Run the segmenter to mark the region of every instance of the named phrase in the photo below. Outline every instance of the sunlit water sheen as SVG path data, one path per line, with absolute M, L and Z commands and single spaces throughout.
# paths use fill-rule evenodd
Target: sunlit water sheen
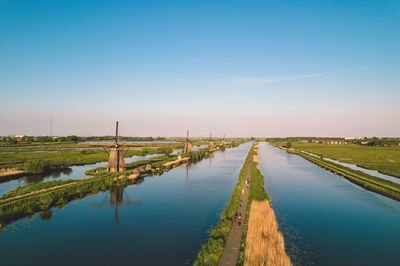
M 153 265 L 181 265 L 192 262 L 201 246 L 209 239 L 207 231 L 218 223 L 220 214 L 225 207 L 236 184 L 239 172 L 252 144 L 248 143 L 233 149 L 228 149 L 224 152 L 216 152 L 212 158 L 202 160 L 188 168 L 184 165 L 167 172 L 160 176 L 148 177 L 140 184 L 128 187 L 122 191 L 100 193 L 69 204 L 62 209 L 53 208 L 51 220 L 42 220 L 37 213 L 32 219 L 25 218 L 8 225 L 0 231 L 0 251 L 1 265 Z
M 287 249 L 290 255 L 296 264 L 334 265 L 400 265 L 400 251 L 398 242 L 400 238 L 400 203 L 372 192 L 367 191 L 313 164 L 297 155 L 290 154 L 264 143 L 259 145 L 259 166 L 265 178 L 265 186 L 272 200 L 272 206 L 277 216 L 280 228 L 283 232 Z

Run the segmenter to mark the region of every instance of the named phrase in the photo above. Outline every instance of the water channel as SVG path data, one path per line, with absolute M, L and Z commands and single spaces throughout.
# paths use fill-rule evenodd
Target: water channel
M 259 167 L 265 177 L 265 186 L 272 200 L 272 206 L 277 216 L 280 229 L 283 233 L 287 250 L 293 261 L 298 265 L 368 265 L 399 265 L 400 255 L 398 241 L 400 237 L 400 203 L 375 193 L 367 191 L 358 186 L 311 163 L 300 156 L 288 153 L 262 142 L 259 146 Z
M 376 177 L 390 181 L 395 183 L 400 184 L 400 178 L 381 173 L 379 171 L 367 169 L 353 164 L 342 162 L 329 158 L 322 158 L 325 160 L 350 168 L 354 170 L 360 171 Z M 309 152 L 303 151 L 302 150 L 303 153 L 316 157 L 320 158 L 321 157 L 317 155 Z
M 54 208 L 49 212 L 37 214 L 30 218 L 23 218 L 4 227 L 0 232 L 0 254 L 2 265 L 116 265 L 120 264 L 137 265 L 182 265 L 193 261 L 198 251 L 208 238 L 208 230 L 218 223 L 220 214 L 226 206 L 252 143 L 247 143 L 235 148 L 215 153 L 209 158 L 188 166 L 183 165 L 159 176 L 147 177 L 142 183 L 120 190 L 96 194 L 69 204 L 62 209 Z
M 68 169 L 53 172 L 48 174 L 40 175 L 28 175 L 12 180 L 0 183 L 0 197 L 7 192 L 20 186 L 24 186 L 28 184 L 33 182 L 48 181 L 56 180 L 77 179 L 81 178 L 86 177 L 85 172 L 88 170 L 99 167 L 106 167 L 108 162 L 101 162 L 99 163 L 76 166 L 72 166 Z M 135 155 L 131 157 L 125 158 L 126 164 L 141 160 L 147 160 L 154 157 L 161 156 L 161 154 L 149 154 L 151 155 L 139 156 Z

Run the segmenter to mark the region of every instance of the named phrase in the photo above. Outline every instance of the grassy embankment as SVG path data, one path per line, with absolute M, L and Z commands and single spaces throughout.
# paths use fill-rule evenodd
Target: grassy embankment
M 293 142 L 292 147 L 296 150 L 301 150 L 325 157 L 340 161 L 346 163 L 355 164 L 361 167 L 378 171 L 385 174 L 391 175 L 396 177 L 400 177 L 400 147 L 365 146 L 348 144 L 348 145 L 323 144 L 307 143 L 297 143 Z M 283 142 L 279 144 L 285 145 Z
M 56 170 L 69 168 L 72 165 L 84 165 L 107 161 L 108 159 L 108 154 L 102 149 L 67 150 L 60 150 L 56 151 L 50 150 L 41 150 L 41 152 L 37 152 L 37 150 L 27 149 L 18 150 L 13 151 L 12 153 L 0 153 L 0 181 L 6 181 L 10 179 L 19 177 L 22 174 L 38 174 L 47 173 Z M 143 148 L 129 148 L 124 151 L 125 157 L 130 157 L 135 155 L 142 156 L 149 154 L 157 154 L 165 149 Z
M 178 161 L 171 165 L 165 166 L 166 162 L 176 161 L 177 156 L 162 156 L 148 160 L 133 163 L 128 165 L 129 171 L 118 173 L 107 173 L 103 171 L 99 172 L 92 177 L 78 180 L 65 180 L 36 183 L 30 184 L 24 187 L 20 187 L 5 194 L 0 200 L 0 224 L 7 223 L 22 217 L 34 214 L 36 212 L 47 210 L 55 206 L 62 206 L 72 200 L 82 198 L 88 195 L 95 194 L 101 191 L 105 191 L 113 187 L 123 187 L 138 182 L 139 178 L 148 175 L 153 175 L 160 174 L 186 162 L 194 162 L 202 159 L 208 157 L 209 153 L 208 148 L 183 155 L 190 159 L 187 161 Z
M 238 182 L 233 191 L 227 206 L 221 215 L 220 221 L 216 227 L 212 231 L 209 238 L 207 243 L 203 245 L 197 256 L 197 258 L 194 263 L 194 265 L 218 265 L 226 245 L 232 226 L 234 222 L 234 217 L 239 205 L 241 196 L 241 192 L 243 188 L 249 161 L 252 155 L 253 147 L 250 150 L 248 155 L 241 170 L 238 178 Z
M 245 220 L 241 239 L 241 243 L 237 261 L 237 265 L 292 265 L 289 257 L 286 253 L 284 245 L 284 240 L 282 235 L 279 231 L 273 210 L 270 207 L 270 198 L 264 186 L 264 177 L 258 168 L 258 146 L 255 146 L 254 158 L 251 164 L 251 173 L 249 197 Z
M 386 180 L 346 167 L 340 165 L 332 162 L 327 161 L 317 157 L 313 156 L 297 151 L 288 151 L 291 153 L 296 154 L 321 167 L 325 169 L 350 181 L 351 182 L 360 186 L 367 190 L 378 193 L 396 200 L 400 201 L 400 185 L 390 181 Z
M 393 182 L 376 177 L 338 164 L 304 153 L 300 151 L 293 148 L 288 150 L 289 154 L 290 153 L 296 154 L 317 165 L 327 170 L 348 180 L 353 183 L 362 187 L 365 189 L 382 195 L 400 201 L 400 185 Z M 287 149 L 283 147 L 278 143 L 270 143 L 274 146 L 285 150 Z

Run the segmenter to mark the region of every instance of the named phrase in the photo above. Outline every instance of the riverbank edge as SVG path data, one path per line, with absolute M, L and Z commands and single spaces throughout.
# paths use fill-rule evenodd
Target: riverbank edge
M 353 161 L 351 163 L 358 167 L 363 168 L 369 170 L 376 171 L 382 174 L 384 174 L 395 178 L 399 178 L 400 180 L 400 173 L 398 174 L 397 174 L 392 171 L 388 171 L 384 169 L 380 169 L 376 167 L 370 167 L 363 165 L 360 164 Z M 323 155 L 323 157 L 330 158 L 328 159 L 336 160 L 342 163 L 350 163 L 350 162 L 342 160 L 340 158 L 333 156 L 326 156 L 324 155 L 325 154 L 312 152 L 303 148 L 296 147 L 297 145 L 292 143 L 292 148 L 299 150 L 306 151 L 304 152 L 309 152 L 316 155 L 316 156 L 320 156 Z M 272 145 L 282 149 L 286 149 L 281 146 L 279 147 L 274 144 L 281 145 L 283 144 L 279 143 L 273 143 L 275 144 L 269 143 Z
M 283 149 L 289 153 L 297 155 L 326 170 L 347 180 L 367 190 L 395 200 L 400 202 L 400 185 L 393 182 L 376 177 L 335 163 L 327 161 L 323 159 L 309 155 L 305 153 L 292 150 Z M 282 149 L 281 146 L 270 144 L 276 147 Z
M 164 166 L 165 162 L 175 161 L 177 156 L 172 156 L 165 160 L 154 162 L 152 159 L 143 161 L 142 165 L 154 163 L 155 167 L 137 174 L 132 178 L 133 171 L 117 173 L 99 173 L 88 179 L 75 180 L 67 186 L 60 186 L 54 189 L 49 188 L 45 191 L 31 195 L 22 196 L 15 199 L 4 199 L 0 201 L 0 224 L 6 224 L 26 216 L 30 216 L 38 212 L 47 210 L 53 207 L 61 207 L 74 200 L 83 198 L 89 195 L 97 194 L 101 191 L 104 192 L 113 187 L 124 187 L 138 182 L 143 177 L 151 175 L 160 175 L 180 165 L 184 162 L 196 162 L 208 157 L 210 152 L 208 148 L 200 151 L 195 151 L 181 156 L 189 156 L 190 160 L 176 162 L 174 165 Z M 218 148 L 212 151 L 219 150 L 225 150 L 225 148 L 236 147 L 241 144 L 233 145 L 217 146 Z M 71 182 L 71 180 L 64 180 L 64 182 Z
M 257 143 L 254 147 L 254 151 L 253 154 L 254 158 L 251 164 L 251 174 L 249 195 L 245 218 L 243 225 L 243 229 L 238 257 L 237 258 L 236 265 L 244 265 L 245 259 L 246 242 L 248 229 L 248 223 L 250 216 L 251 203 L 255 200 L 258 201 L 268 201 L 269 204 L 271 200 L 264 186 L 264 181 L 265 183 L 264 177 L 261 172 L 258 168 L 258 146 Z
M 197 266 L 202 265 L 217 265 L 219 264 L 227 242 L 232 226 L 234 222 L 234 217 L 239 205 L 240 201 L 241 192 L 243 188 L 249 161 L 251 157 L 254 147 L 254 143 L 251 147 L 238 177 L 238 181 L 232 192 L 230 199 L 224 211 L 222 212 L 220 220 L 216 227 L 211 231 L 210 236 L 206 244 L 203 245 L 198 253 L 193 265 Z
M 108 161 L 108 158 L 101 158 L 103 159 L 95 158 L 89 158 L 85 161 L 79 160 L 72 162 L 68 162 L 68 160 L 54 159 L 47 159 L 39 158 L 39 160 L 45 160 L 63 163 L 64 165 L 67 161 L 69 165 L 68 167 L 60 167 L 53 170 L 54 172 L 61 171 L 66 169 L 70 169 L 71 166 L 78 166 L 90 164 L 95 164 Z M 44 171 L 36 173 L 30 172 L 24 169 L 23 172 L 20 172 L 17 174 L 10 172 L 10 174 L 4 174 L 0 175 L 0 183 L 1 183 L 16 179 L 27 175 L 38 176 L 49 173 L 48 171 Z M 144 156 L 158 153 L 155 149 L 145 149 L 145 147 L 140 151 L 131 150 L 127 150 L 128 154 L 127 158 L 134 156 Z M 24 167 L 30 161 L 27 161 L 22 163 L 22 164 L 18 166 L 19 168 Z M 6 173 L 7 169 L 13 170 L 11 169 L 17 170 L 17 168 L 1 168 Z M 105 152 L 99 148 L 99 153 Z M 84 156 L 89 154 L 79 154 L 77 155 Z
M 329 157 L 324 157 L 323 155 L 319 154 L 312 153 L 304 150 L 301 150 L 302 153 L 305 153 L 309 155 L 321 158 L 325 160 L 325 158 L 328 159 L 336 161 L 341 163 L 348 164 L 362 168 L 366 170 L 375 171 L 381 174 L 383 174 L 390 177 L 397 178 L 400 180 L 400 175 L 390 174 L 392 173 L 387 173 L 381 170 L 369 168 L 365 166 L 354 163 L 351 163 L 333 158 Z M 385 180 L 388 180 L 377 176 L 370 174 L 369 175 Z M 357 170 L 355 171 L 359 171 L 361 170 Z M 351 169 L 354 170 L 356 169 Z M 333 163 L 335 163 L 334 161 Z M 345 165 L 344 167 L 346 167 Z M 366 174 L 368 174 L 367 172 Z M 389 179 L 388 181 L 390 181 Z

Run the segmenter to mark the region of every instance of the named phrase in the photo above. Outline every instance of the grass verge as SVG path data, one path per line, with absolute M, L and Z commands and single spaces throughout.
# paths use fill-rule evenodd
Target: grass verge
M 400 185 L 390 181 L 386 180 L 346 167 L 327 161 L 323 159 L 306 154 L 300 152 L 290 151 L 291 153 L 296 154 L 319 166 L 340 176 L 348 180 L 353 183 L 358 185 L 369 191 L 375 192 L 393 199 L 400 201 Z
M 227 207 L 221 215 L 220 221 L 216 227 L 212 231 L 209 238 L 207 243 L 203 245 L 197 256 L 197 258 L 194 263 L 194 265 L 218 265 L 226 245 L 232 226 L 234 222 L 234 217 L 239 205 L 241 194 L 243 188 L 249 161 L 252 153 L 253 146 L 250 151 L 240 172 L 237 184 L 233 190 L 231 197 L 228 203 Z
M 243 225 L 243 229 L 241 239 L 240 248 L 237 260 L 237 265 L 243 265 L 245 260 L 246 240 L 248 228 L 248 222 L 250 211 L 250 207 L 253 200 L 262 201 L 266 200 L 271 201 L 268 194 L 264 187 L 264 177 L 261 173 L 257 166 L 258 164 L 258 158 L 254 158 L 253 161 L 251 164 L 251 173 L 250 186 L 248 202 L 246 213 L 246 218 Z M 254 157 L 258 156 L 257 155 L 257 145 L 255 147 Z

